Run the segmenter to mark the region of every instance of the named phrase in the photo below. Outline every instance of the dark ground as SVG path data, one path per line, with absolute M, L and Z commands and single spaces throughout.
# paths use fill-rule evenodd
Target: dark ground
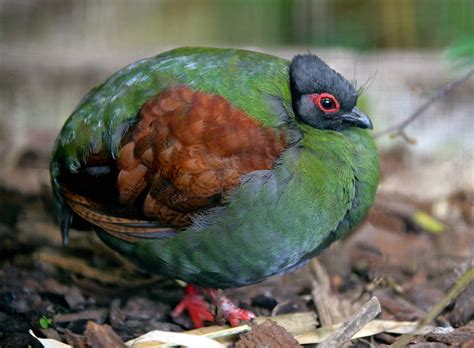
M 69 246 L 63 248 L 53 214 L 53 203 L 49 188 L 46 155 L 27 150 L 18 156 L 9 168 L 0 171 L 0 347 L 42 346 L 27 333 L 31 328 L 38 337 L 54 338 L 78 347 L 107 346 L 96 336 L 107 335 L 117 345 L 155 329 L 170 331 L 183 331 L 191 328 L 190 320 L 185 316 L 178 319 L 171 318 L 170 313 L 182 295 L 182 287 L 175 282 L 141 272 L 101 244 L 92 232 L 72 231 Z M 318 313 L 320 325 L 326 326 L 343 320 L 373 295 L 377 296 L 382 306 L 382 312 L 378 318 L 399 321 L 412 321 L 420 319 L 434 305 L 440 301 L 459 276 L 472 265 L 474 251 L 474 219 L 473 192 L 457 192 L 434 202 L 418 202 L 395 193 L 381 192 L 366 222 L 347 239 L 334 245 L 315 262 L 292 274 L 272 278 L 260 284 L 227 292 L 243 307 L 249 308 L 260 316 L 312 311 Z M 433 325 L 449 328 L 417 337 L 411 342 L 416 347 L 474 346 L 474 283 L 438 316 Z M 390 345 L 399 335 L 382 333 L 377 335 L 351 341 L 348 346 L 365 347 Z M 403 165 L 398 154 L 384 156 L 383 171 L 392 171 Z M 445 229 L 440 233 L 438 224 L 430 216 L 440 217 Z M 115 337 L 103 324 L 109 325 L 120 337 Z M 313 301 L 312 291 L 317 298 L 325 301 Z

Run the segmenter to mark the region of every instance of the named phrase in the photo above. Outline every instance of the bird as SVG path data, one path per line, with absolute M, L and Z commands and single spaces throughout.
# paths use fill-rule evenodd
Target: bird
M 380 175 L 379 158 L 371 133 L 372 123 L 369 117 L 356 106 L 359 93 L 349 81 L 313 53 L 299 54 L 288 60 L 267 54 L 239 49 L 184 47 L 165 52 L 133 63 L 123 68 L 86 94 L 66 121 L 55 142 L 50 167 L 51 179 L 63 241 L 67 245 L 69 228 L 85 223 L 92 227 L 104 243 L 145 270 L 186 282 L 185 294 L 171 314 L 177 316 L 187 311 L 196 328 L 216 319 L 206 300 L 210 300 L 217 308 L 217 313 L 233 326 L 256 317 L 253 313 L 238 307 L 225 295 L 224 290 L 254 284 L 274 275 L 284 274 L 301 267 L 335 241 L 345 236 L 360 223 L 373 203 Z

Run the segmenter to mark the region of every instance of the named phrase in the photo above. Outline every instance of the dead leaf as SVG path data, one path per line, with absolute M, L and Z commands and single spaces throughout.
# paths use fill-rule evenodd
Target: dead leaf
M 87 324 L 86 330 L 83 335 L 86 337 L 88 345 L 89 345 L 93 348 L 107 348 L 112 347 L 121 348 L 121 347 L 125 348 L 126 346 L 122 339 L 118 335 L 110 326 L 106 324 L 102 325 L 96 323 L 90 320 Z

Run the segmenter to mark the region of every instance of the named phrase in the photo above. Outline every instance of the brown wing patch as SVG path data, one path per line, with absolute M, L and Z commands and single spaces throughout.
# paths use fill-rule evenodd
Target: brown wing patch
M 130 205 L 140 202 L 139 197 L 145 197 L 142 204 L 145 216 L 156 218 L 161 222 L 177 227 L 188 225 L 193 214 L 204 208 L 218 204 L 228 191 L 239 185 L 241 175 L 257 170 L 270 169 L 286 145 L 284 130 L 265 127 L 242 111 L 234 107 L 224 98 L 220 96 L 192 90 L 185 86 L 177 86 L 163 92 L 146 102 L 141 110 L 139 121 L 129 132 L 119 154 L 117 163 L 119 171 L 118 181 L 119 197 L 121 203 Z

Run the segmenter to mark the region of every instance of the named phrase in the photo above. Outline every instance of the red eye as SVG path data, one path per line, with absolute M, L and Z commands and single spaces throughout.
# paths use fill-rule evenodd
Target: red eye
M 322 93 L 320 94 L 311 94 L 310 97 L 314 104 L 320 109 L 325 112 L 330 113 L 334 113 L 340 110 L 340 106 L 338 102 L 334 96 L 328 93 Z

